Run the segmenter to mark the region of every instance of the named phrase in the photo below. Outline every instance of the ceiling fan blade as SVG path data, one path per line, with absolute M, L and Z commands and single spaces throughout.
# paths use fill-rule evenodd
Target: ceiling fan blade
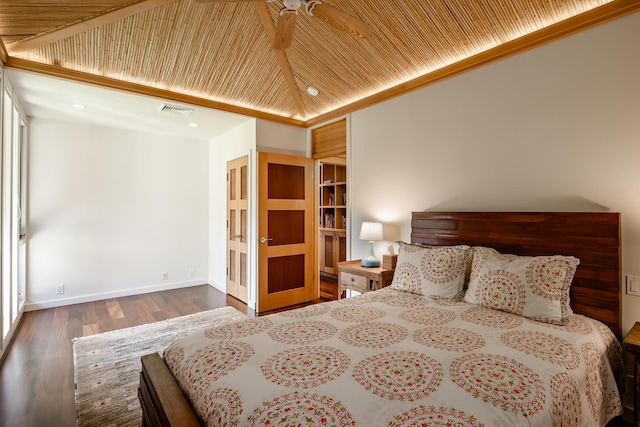
M 363 38 L 367 36 L 370 30 L 370 26 L 352 16 L 351 16 L 332 6 L 317 1 L 310 2 L 309 13 L 336 28 L 357 37 Z
M 289 47 L 293 40 L 294 33 L 297 17 L 297 11 L 295 10 L 283 9 L 279 18 L 278 21 L 274 38 L 273 45 L 274 49 L 283 50 Z
M 233 2 L 240 2 L 259 1 L 264 1 L 262 0 L 193 0 L 194 2 L 201 3 L 214 3 Z

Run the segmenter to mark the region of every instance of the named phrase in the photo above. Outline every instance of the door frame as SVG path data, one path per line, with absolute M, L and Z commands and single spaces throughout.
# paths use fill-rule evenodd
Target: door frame
M 314 171 L 315 205 L 316 212 L 319 212 L 320 202 L 320 198 L 317 190 L 320 184 L 320 162 L 330 161 L 341 155 L 345 155 L 344 163 L 347 169 L 346 174 L 348 189 L 353 185 L 351 161 L 351 114 L 346 114 L 307 128 L 307 155 L 315 160 Z M 316 142 L 314 135 L 314 131 L 327 127 L 341 121 L 345 121 L 344 144 L 344 151 L 336 151 L 331 146 L 327 151 L 320 148 L 318 151 L 314 146 Z M 320 294 L 320 237 L 319 224 L 316 219 L 316 224 L 314 228 L 316 254 L 315 269 L 314 267 L 317 292 L 317 298 Z M 352 204 L 348 204 L 346 208 L 346 260 L 352 260 L 351 249 L 352 230 L 351 223 L 351 208 Z

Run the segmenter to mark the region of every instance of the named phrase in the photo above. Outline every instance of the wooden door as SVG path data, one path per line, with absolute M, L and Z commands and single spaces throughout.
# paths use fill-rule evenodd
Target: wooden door
M 314 283 L 315 246 L 314 241 L 314 204 L 313 159 L 270 153 L 258 153 L 258 289 L 257 312 L 266 311 L 312 300 L 317 292 Z
M 248 155 L 244 157 L 229 161 L 227 165 L 227 293 L 247 304 L 248 294 L 248 264 L 247 260 L 248 248 L 247 232 L 248 228 Z

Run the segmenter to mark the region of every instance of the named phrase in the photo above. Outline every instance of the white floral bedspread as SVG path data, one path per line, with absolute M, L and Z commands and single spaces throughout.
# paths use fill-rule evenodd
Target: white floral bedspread
M 512 314 L 445 299 L 433 299 L 387 288 L 355 297 L 223 325 L 192 334 L 173 343 L 165 352 L 165 360 L 203 424 L 209 426 L 524 426 L 603 426 L 613 417 L 623 412 L 614 374 L 621 368 L 621 346 L 609 329 L 597 321 L 575 314 L 564 327 L 537 322 Z

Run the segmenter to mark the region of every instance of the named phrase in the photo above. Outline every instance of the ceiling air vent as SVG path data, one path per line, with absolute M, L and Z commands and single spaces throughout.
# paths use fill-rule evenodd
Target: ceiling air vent
M 189 116 L 194 110 L 194 109 L 186 107 L 179 106 L 167 104 L 161 104 L 161 105 L 158 109 L 158 111 L 163 112 L 180 115 L 187 116 Z

